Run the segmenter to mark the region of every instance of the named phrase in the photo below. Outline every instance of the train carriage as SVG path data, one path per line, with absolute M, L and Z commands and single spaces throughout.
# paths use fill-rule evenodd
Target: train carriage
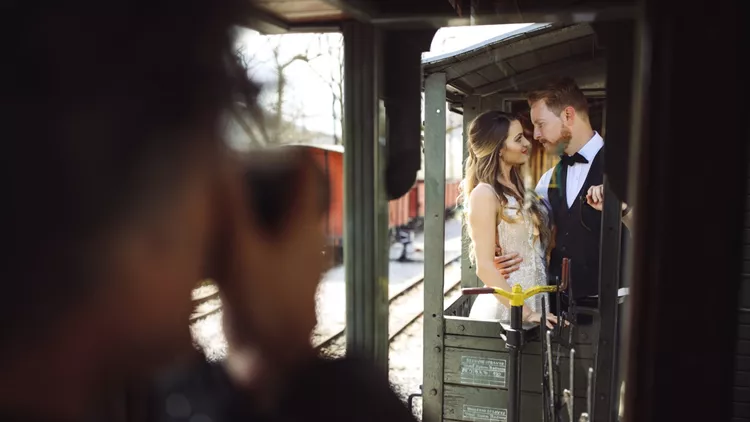
M 331 190 L 331 199 L 325 227 L 328 245 L 333 250 L 335 262 L 342 263 L 343 244 L 344 206 L 344 180 L 343 167 L 344 147 L 339 145 L 289 144 L 286 146 L 302 147 L 307 149 L 327 176 Z M 422 230 L 425 213 L 424 201 L 425 195 L 424 180 L 417 180 L 404 196 L 388 201 L 388 212 L 389 230 L 394 233 L 397 229 Z M 456 207 L 460 180 L 451 180 L 445 183 L 444 210 L 449 217 Z
M 603 50 L 591 25 L 582 24 L 534 24 L 451 54 L 431 58 L 423 62 L 427 111 L 438 110 L 435 119 L 444 119 L 438 109 L 447 102 L 449 110 L 463 114 L 465 127 L 481 112 L 494 109 L 515 113 L 529 110 L 522 93 L 535 87 L 540 69 L 553 69 L 561 63 L 575 63 L 566 67 L 566 76 L 574 77 L 589 99 L 592 128 L 602 133 L 606 73 Z M 506 420 L 509 409 L 508 373 L 510 369 L 506 339 L 510 326 L 496 321 L 468 319 L 473 300 L 473 296 L 462 296 L 444 308 L 441 296 L 443 278 L 436 273 L 426 279 L 425 298 L 425 314 L 433 316 L 424 323 L 424 418 L 431 421 Z M 548 409 L 544 402 L 542 368 L 545 361 L 539 327 L 528 326 L 524 331 L 528 341 L 521 354 L 520 413 L 522 422 L 549 420 L 542 415 Z M 575 349 L 573 402 L 576 413 L 591 412 L 588 399 L 589 369 L 596 368 L 599 326 L 575 326 L 571 347 Z M 556 164 L 557 159 L 549 156 L 535 140 L 532 158 L 524 169 L 528 188 L 533 188 L 543 173 Z M 435 159 L 443 159 L 442 143 L 436 142 L 425 147 L 427 177 L 439 180 L 445 176 L 440 165 L 433 165 Z M 465 287 L 484 286 L 475 274 L 472 264 L 465 255 L 462 262 L 461 284 Z M 558 349 L 561 372 L 557 375 L 567 382 L 570 378 L 569 361 L 571 354 Z M 442 260 L 440 247 L 428 247 L 425 266 L 430 267 Z M 437 120 L 427 120 L 426 132 L 440 140 L 442 132 Z M 555 393 L 562 402 L 562 389 L 558 388 Z M 463 251 L 467 250 L 469 238 L 465 236 Z M 427 245 L 441 245 L 437 238 Z M 609 390 L 599 390 L 600 394 L 610 394 Z

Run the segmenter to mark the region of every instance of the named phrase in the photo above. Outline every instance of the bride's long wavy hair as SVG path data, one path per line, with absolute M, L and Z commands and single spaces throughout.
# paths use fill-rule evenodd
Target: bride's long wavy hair
M 522 114 L 514 115 L 498 111 L 487 111 L 476 117 L 470 124 L 467 143 L 469 153 L 465 165 L 465 176 L 461 183 L 458 202 L 463 204 L 464 224 L 468 224 L 469 198 L 472 191 L 480 183 L 486 183 L 492 186 L 501 205 L 500 218 L 510 222 L 517 221 L 506 215 L 504 209 L 508 204 L 507 195 L 515 198 L 521 207 L 529 210 L 540 241 L 545 251 L 549 252 L 551 233 L 551 228 L 549 224 L 549 217 L 544 205 L 534 192 L 525 188 L 520 172 L 520 166 L 513 166 L 509 175 L 502 174 L 500 152 L 507 141 L 509 128 L 513 121 L 518 121 L 522 125 L 525 137 L 530 140 L 533 138 L 533 127 L 528 117 Z M 524 197 L 519 196 L 515 191 L 498 182 L 501 177 L 505 177 Z M 475 250 L 473 242 L 470 242 L 469 258 L 475 262 Z

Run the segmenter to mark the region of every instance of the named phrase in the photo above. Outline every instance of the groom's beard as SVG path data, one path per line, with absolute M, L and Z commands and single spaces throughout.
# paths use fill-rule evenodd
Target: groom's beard
M 572 132 L 566 127 L 562 127 L 557 143 L 553 144 L 546 140 L 542 140 L 546 150 L 549 154 L 558 156 L 562 155 L 567 147 L 570 143 L 572 138 Z

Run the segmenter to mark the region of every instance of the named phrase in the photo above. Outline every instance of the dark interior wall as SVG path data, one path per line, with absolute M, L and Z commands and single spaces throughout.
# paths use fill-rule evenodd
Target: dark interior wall
M 748 180 L 744 206 L 745 214 L 743 232 L 742 274 L 738 304 L 737 318 L 738 322 L 737 333 L 737 343 L 735 351 L 734 375 L 732 389 L 732 413 L 733 421 L 750 421 L 750 173 L 747 174 Z M 750 156 L 747 156 L 748 162 L 750 162 Z

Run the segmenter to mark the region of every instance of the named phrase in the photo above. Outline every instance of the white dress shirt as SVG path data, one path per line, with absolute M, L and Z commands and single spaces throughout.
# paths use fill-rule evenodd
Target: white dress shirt
M 604 144 L 603 138 L 594 130 L 594 136 L 577 152 L 588 160 L 588 163 L 575 163 L 567 169 L 566 192 L 566 196 L 568 207 L 571 207 L 575 200 L 578 196 L 588 175 L 591 166 L 594 159 Z M 542 196 L 545 200 L 549 201 L 548 194 L 548 189 L 554 169 L 554 167 L 543 174 L 535 189 L 538 195 Z

